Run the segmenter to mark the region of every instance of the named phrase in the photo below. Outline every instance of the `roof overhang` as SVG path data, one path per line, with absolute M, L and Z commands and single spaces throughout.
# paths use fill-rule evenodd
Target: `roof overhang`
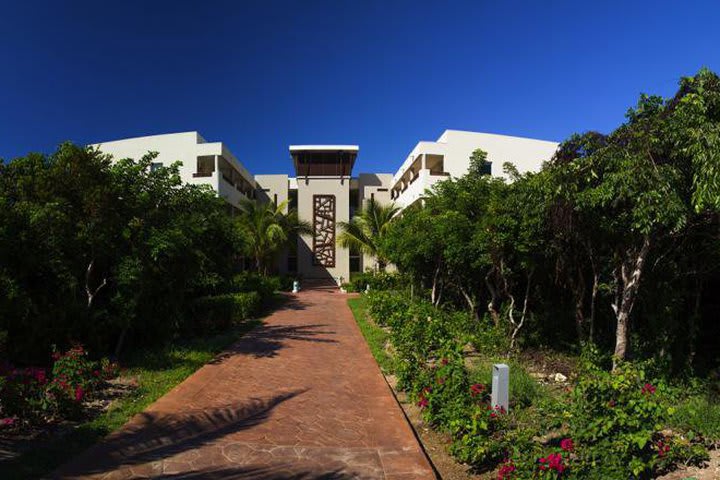
M 293 145 L 289 147 L 295 168 L 297 177 L 350 177 L 359 149 L 358 145 Z

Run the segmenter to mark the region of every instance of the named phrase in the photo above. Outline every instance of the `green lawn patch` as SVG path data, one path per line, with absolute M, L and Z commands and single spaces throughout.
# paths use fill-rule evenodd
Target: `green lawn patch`
M 380 367 L 384 372 L 389 373 L 394 370 L 392 357 L 386 352 L 385 347 L 388 337 L 388 333 L 382 328 L 370 320 L 366 308 L 366 301 L 364 297 L 352 298 L 348 300 L 348 304 L 362 333 L 365 338 L 376 361 Z
M 128 396 L 117 400 L 108 411 L 90 421 L 81 424 L 70 433 L 59 438 L 52 439 L 24 453 L 15 460 L 0 465 L 0 479 L 30 479 L 46 475 L 127 422 L 131 417 L 143 410 L 212 359 L 246 332 L 258 325 L 259 321 L 252 321 L 224 332 L 182 341 L 177 341 L 160 348 L 135 352 L 121 363 L 128 368 L 121 376 L 137 379 L 137 388 Z

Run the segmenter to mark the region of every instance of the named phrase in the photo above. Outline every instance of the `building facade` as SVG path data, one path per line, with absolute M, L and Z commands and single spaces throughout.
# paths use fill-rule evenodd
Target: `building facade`
M 294 177 L 284 174 L 252 175 L 221 142 L 210 143 L 196 132 L 189 132 L 142 137 L 108 142 L 94 145 L 115 159 L 130 158 L 138 159 L 149 152 L 158 152 L 152 166 L 168 166 L 174 162 L 181 162 L 180 173 L 182 180 L 188 183 L 209 185 L 228 202 L 231 211 L 235 211 L 243 201 L 264 201 L 280 205 L 286 202 L 286 209 L 296 209 L 299 217 L 312 225 L 314 234 L 297 237 L 295 247 L 280 255 L 277 263 L 278 273 L 296 274 L 302 278 L 331 280 L 337 282 L 348 280 L 352 272 L 361 272 L 374 266 L 374 259 L 342 247 L 337 242 L 342 222 L 348 222 L 370 198 L 384 204 L 392 202 L 404 208 L 418 201 L 425 191 L 441 180 L 461 176 L 467 172 L 472 152 L 480 148 L 488 153 L 487 173 L 499 177 L 504 177 L 503 164 L 510 162 L 522 173 L 539 170 L 544 162 L 551 158 L 559 145 L 554 142 L 482 133 L 446 130 L 436 142 L 421 141 L 412 150 L 396 173 L 363 173 L 353 176 L 353 168 L 359 152 L 358 145 L 293 145 L 288 149 L 294 168 Z
M 495 177 L 505 177 L 504 164 L 510 162 L 521 173 L 540 170 L 543 163 L 551 159 L 559 144 L 555 142 L 502 135 L 454 130 L 447 130 L 435 141 L 421 141 L 411 151 L 393 177 L 391 191 L 391 200 L 403 209 L 419 200 L 427 189 L 431 188 L 436 183 L 451 177 L 459 177 L 467 173 L 472 153 L 477 149 L 483 149 L 487 154 L 487 173 Z

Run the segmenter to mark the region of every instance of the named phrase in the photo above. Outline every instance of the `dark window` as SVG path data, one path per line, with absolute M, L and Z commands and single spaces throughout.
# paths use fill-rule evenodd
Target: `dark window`
M 297 272 L 298 266 L 298 261 L 297 256 L 288 256 L 287 259 L 287 268 L 288 272 L 292 272 L 293 273 Z
M 492 162 L 485 161 L 481 169 L 481 174 L 486 175 L 491 175 L 492 171 L 491 169 L 492 163 Z
M 298 191 L 293 189 L 289 191 L 289 208 L 293 210 L 297 210 L 298 206 Z
M 388 188 L 378 188 L 377 191 L 380 192 L 387 192 L 388 190 Z

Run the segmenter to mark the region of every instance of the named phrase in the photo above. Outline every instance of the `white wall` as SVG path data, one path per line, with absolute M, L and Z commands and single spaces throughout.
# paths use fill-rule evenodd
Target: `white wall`
M 444 171 L 455 177 L 459 177 L 467 173 L 473 151 L 481 149 L 488 153 L 487 159 L 491 164 L 491 176 L 506 178 L 503 167 L 506 162 L 512 163 L 520 173 L 540 170 L 543 163 L 551 159 L 559 144 L 555 142 L 502 135 L 452 130 L 446 130 L 436 142 L 419 142 L 411 152 L 393 177 L 391 189 L 395 187 L 418 157 L 424 154 L 431 155 L 444 155 Z M 420 177 L 408 186 L 406 190 L 399 195 L 395 202 L 402 207 L 406 207 L 421 197 L 428 188 L 448 177 L 429 175 L 429 171 L 421 170 Z
M 178 133 L 147 136 L 99 143 L 92 146 L 98 147 L 102 152 L 112 155 L 115 160 L 130 158 L 137 160 L 151 151 L 159 152 L 154 162 L 159 162 L 166 166 L 178 161 L 182 163 L 180 170 L 181 179 L 186 183 L 210 185 L 218 194 L 236 207 L 245 197 L 232 186 L 220 178 L 217 166 L 212 176 L 208 177 L 193 177 L 197 170 L 197 157 L 209 155 L 214 156 L 222 156 L 249 182 L 254 185 L 253 177 L 229 150 L 220 142 L 209 143 L 195 131 Z

